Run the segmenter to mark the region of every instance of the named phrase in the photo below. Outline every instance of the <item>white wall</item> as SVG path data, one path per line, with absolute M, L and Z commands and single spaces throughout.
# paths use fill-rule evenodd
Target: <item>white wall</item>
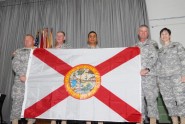
M 151 34 L 151 38 L 159 43 L 159 33 L 162 28 L 166 27 L 172 30 L 172 41 L 176 41 L 182 43 L 185 47 L 185 0 L 146 0 L 146 1 L 148 12 L 149 21 Z

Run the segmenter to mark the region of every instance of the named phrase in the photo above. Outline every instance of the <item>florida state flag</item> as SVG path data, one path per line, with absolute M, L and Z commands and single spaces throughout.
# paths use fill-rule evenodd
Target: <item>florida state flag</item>
M 27 79 L 25 87 L 25 97 L 22 109 L 22 117 L 29 118 L 59 119 L 64 120 L 78 120 L 101 121 L 126 122 L 139 122 L 141 117 L 141 78 L 139 73 L 141 68 L 139 47 L 129 47 L 127 48 L 115 48 L 93 49 L 65 49 L 61 50 L 51 49 L 36 49 L 31 52 L 27 74 Z

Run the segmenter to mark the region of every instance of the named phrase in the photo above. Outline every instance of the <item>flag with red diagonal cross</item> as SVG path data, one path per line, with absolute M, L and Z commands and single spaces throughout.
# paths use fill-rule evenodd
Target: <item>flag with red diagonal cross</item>
M 114 48 L 92 49 L 36 49 L 31 52 L 27 74 L 27 79 L 25 87 L 25 96 L 21 116 L 25 118 L 40 118 L 49 119 L 72 120 L 106 121 L 121 122 L 139 122 L 141 118 L 141 78 L 139 73 L 141 68 L 140 57 L 140 52 L 138 47 L 130 47 L 126 48 Z

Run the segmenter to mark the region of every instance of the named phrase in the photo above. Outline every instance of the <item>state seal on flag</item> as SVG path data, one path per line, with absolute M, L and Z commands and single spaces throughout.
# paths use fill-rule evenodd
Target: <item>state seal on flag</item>
M 101 84 L 101 78 L 100 74 L 97 69 L 93 66 L 88 64 L 82 64 L 74 67 L 69 71 L 67 73 L 64 79 L 64 81 L 65 87 L 68 93 L 73 97 L 77 99 L 87 99 L 93 96 L 98 90 Z

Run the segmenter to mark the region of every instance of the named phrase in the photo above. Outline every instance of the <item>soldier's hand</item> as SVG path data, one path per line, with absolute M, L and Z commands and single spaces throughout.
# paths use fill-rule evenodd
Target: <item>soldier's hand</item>
M 13 58 L 15 56 L 16 52 L 15 50 L 12 54 Z
M 26 77 L 27 76 L 23 75 L 19 77 L 20 81 L 24 83 L 25 83 L 26 79 Z
M 149 70 L 145 69 L 141 69 L 140 74 L 142 76 L 146 76 L 148 74 Z
M 181 82 L 184 83 L 185 83 L 185 76 L 182 76 L 181 78 Z

